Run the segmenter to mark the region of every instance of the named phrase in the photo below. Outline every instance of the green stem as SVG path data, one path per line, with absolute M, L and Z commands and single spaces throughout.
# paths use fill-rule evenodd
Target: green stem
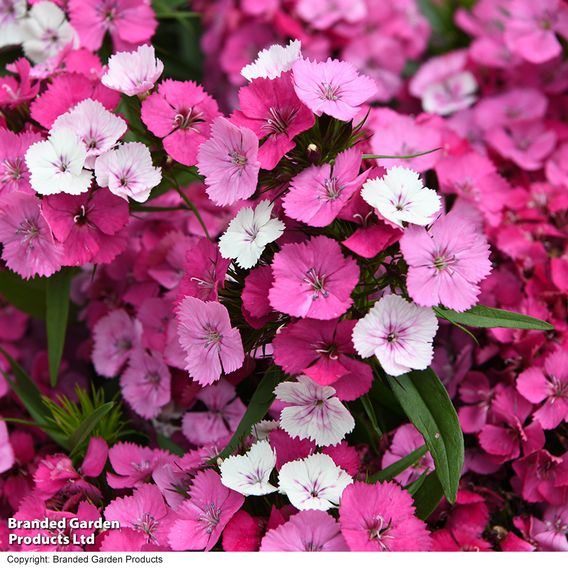
M 441 150 L 441 146 L 437 148 L 433 149 L 423 152 L 414 154 L 404 155 L 387 155 L 367 154 L 363 154 L 362 158 L 363 160 L 368 159 L 410 159 L 422 156 Z

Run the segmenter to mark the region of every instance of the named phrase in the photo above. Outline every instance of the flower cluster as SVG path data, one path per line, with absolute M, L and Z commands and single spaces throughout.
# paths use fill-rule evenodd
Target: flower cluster
M 176 551 L 327 551 L 568 550 L 568 453 L 565 440 L 568 415 L 568 166 L 568 138 L 564 124 L 568 6 L 564 0 L 481 0 L 470 10 L 450 8 L 457 40 L 425 56 L 431 28 L 415 2 L 292 0 L 193 3 L 203 19 L 204 87 L 156 56 L 158 18 L 146 0 L 71 0 L 66 4 L 9 0 L 0 18 L 1 43 L 18 54 L 0 79 L 0 415 L 0 500 L 3 518 L 117 521 L 119 529 L 68 529 L 70 544 L 54 543 L 52 529 L 43 530 L 40 543 L 25 539 L 37 532 L 0 523 L 3 550 Z

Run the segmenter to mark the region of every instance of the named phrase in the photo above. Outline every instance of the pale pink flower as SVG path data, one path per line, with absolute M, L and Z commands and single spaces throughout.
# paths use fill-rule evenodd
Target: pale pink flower
M 41 140 L 41 134 L 29 131 L 24 131 L 20 133 L 16 133 L 0 127 L 0 194 L 14 191 L 31 192 L 33 191 L 29 182 L 29 171 L 25 162 L 25 154 L 30 145 Z
M 408 265 L 407 287 L 412 298 L 421 306 L 435 306 L 439 304 L 458 311 L 466 310 L 474 305 L 480 292 L 479 283 L 488 276 L 491 270 L 491 263 L 489 259 L 489 247 L 485 238 L 473 225 L 456 213 L 449 213 L 436 221 L 429 230 L 412 226 L 406 230 L 400 242 L 401 250 Z
M 280 425 L 290 436 L 302 439 L 310 439 L 320 446 L 326 446 L 338 444 L 345 438 L 346 434 L 352 431 L 355 426 L 355 421 L 347 409 L 336 396 L 336 390 L 332 387 L 319 385 L 306 376 L 299 376 L 296 382 L 285 382 L 278 384 L 274 392 L 277 400 L 286 403 L 280 413 Z
M 138 202 L 145 202 L 150 195 L 152 189 L 162 181 L 161 168 L 153 166 L 150 152 L 147 146 L 139 142 L 128 142 L 98 157 L 95 163 L 95 172 L 97 183 L 103 187 L 107 187 L 114 194 L 126 200 L 130 198 Z
M 290 40 L 287 46 L 273 45 L 259 52 L 255 61 L 242 68 L 241 75 L 250 82 L 259 78 L 265 78 L 271 80 L 279 78 L 284 73 L 290 70 L 295 62 L 301 58 L 301 42 L 298 40 Z
M 0 420 L 0 473 L 4 473 L 12 468 L 16 461 L 13 448 L 10 443 L 8 431 L 5 420 Z
M 376 356 L 384 370 L 391 375 L 396 376 L 406 373 L 413 369 L 426 369 L 431 362 L 433 355 L 433 348 L 432 343 L 438 327 L 438 321 L 432 309 L 420 307 L 396 295 L 390 295 L 382 298 L 374 305 L 364 318 L 357 323 L 353 331 L 353 342 L 356 350 L 363 357 Z
M 330 514 L 323 511 L 310 510 L 300 512 L 292 516 L 290 520 L 268 531 L 262 540 L 260 548 L 260 552 L 319 552 L 348 551 L 349 549 L 341 533 L 338 522 Z
M 102 84 L 114 90 L 130 96 L 139 95 L 150 91 L 162 73 L 164 67 L 162 61 L 156 57 L 154 47 L 150 45 L 140 45 L 136 51 L 116 53 L 109 58 L 107 71 L 101 78 Z
M 349 63 L 329 58 L 326 62 L 318 63 L 309 59 L 297 61 L 293 67 L 294 88 L 300 100 L 318 116 L 325 114 L 343 121 L 350 121 L 358 114 L 363 104 L 377 92 L 376 84 L 371 78 L 358 74 L 354 66 Z
M 194 297 L 187 297 L 182 300 L 177 309 L 178 335 L 180 344 L 186 355 L 186 367 L 193 379 L 204 386 L 219 380 L 222 373 L 230 373 L 240 368 L 244 360 L 244 352 L 239 331 L 232 327 L 227 309 L 218 302 L 204 302 Z
M 364 0 L 298 0 L 296 10 L 299 16 L 312 27 L 319 30 L 333 29 L 333 26 L 341 22 L 346 22 L 350 24 L 355 24 L 363 22 L 368 15 L 368 10 L 371 9 Z
M 199 173 L 205 177 L 206 191 L 211 200 L 218 205 L 230 205 L 241 199 L 248 199 L 256 190 L 260 165 L 258 158 L 259 145 L 257 136 L 249 128 L 236 126 L 226 119 L 221 117 L 216 119 L 211 128 L 211 138 L 199 147 L 198 154 L 198 165 Z

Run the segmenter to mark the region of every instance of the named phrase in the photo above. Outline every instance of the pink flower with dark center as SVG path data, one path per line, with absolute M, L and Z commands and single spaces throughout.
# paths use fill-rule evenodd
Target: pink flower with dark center
M 305 169 L 292 179 L 289 190 L 283 200 L 283 205 L 287 215 L 292 218 L 306 223 L 311 226 L 322 227 L 329 225 L 339 213 L 353 194 L 360 189 L 369 172 L 358 175 L 361 167 L 361 151 L 355 148 L 351 148 L 338 154 L 333 165 L 311 166 Z
M 223 530 L 232 517 L 241 507 L 245 500 L 244 496 L 224 486 L 219 475 L 210 468 L 197 474 L 189 491 L 190 498 L 182 503 L 176 512 L 179 519 L 173 523 L 169 536 L 169 544 L 173 550 L 211 550 L 219 539 Z
M 351 551 L 394 551 L 426 551 L 430 549 L 431 539 L 424 522 L 415 517 L 412 497 L 398 485 L 392 482 L 369 484 L 362 482 L 356 482 L 346 488 L 343 493 L 339 511 L 339 520 L 342 533 Z
M 25 131 L 20 133 L 16 133 L 0 127 L 0 194 L 16 191 L 26 192 L 31 193 L 32 189 L 29 182 L 29 171 L 25 162 L 25 154 L 30 145 L 43 139 L 40 134 L 29 131 Z
M 48 224 L 41 212 L 40 207 L 41 202 L 35 195 L 18 192 L 14 192 L 1 196 L 0 201 L 0 241 L 3 245 L 2 257 L 9 268 L 26 279 L 36 276 L 44 276 L 49 277 L 61 268 L 63 260 L 63 253 L 61 245 L 55 241 Z
M 522 372 L 517 379 L 517 389 L 526 399 L 535 404 L 544 403 L 534 413 L 535 419 L 539 421 L 544 429 L 554 429 L 562 422 L 568 420 L 568 352 L 560 349 L 547 357 L 544 366 L 544 371 L 537 367 L 532 367 Z
M 263 169 L 272 170 L 284 155 L 295 147 L 294 137 L 312 127 L 314 123 L 313 113 L 299 100 L 294 90 L 290 73 L 284 73 L 280 77 L 272 79 L 259 78 L 239 91 L 240 110 L 234 112 L 232 120 L 236 125 L 250 128 L 263 142 L 259 150 L 258 159 Z
M 344 257 L 338 242 L 323 236 L 317 236 L 306 242 L 286 244 L 274 257 L 272 265 L 273 285 L 269 293 L 270 303 L 274 309 L 295 317 L 309 317 L 321 320 L 335 319 L 343 314 L 351 305 L 353 301 L 350 296 L 358 281 L 359 275 L 358 265 L 353 259 Z
M 196 298 L 188 296 L 181 301 L 176 312 L 179 342 L 186 355 L 186 367 L 193 379 L 203 386 L 208 385 L 218 380 L 222 373 L 229 373 L 237 370 L 242 366 L 244 359 L 244 353 L 240 334 L 238 330 L 232 327 L 227 309 L 218 302 L 204 302 Z
M 248 128 L 236 126 L 226 119 L 222 117 L 216 119 L 211 128 L 211 138 L 200 146 L 198 153 L 198 165 L 199 173 L 205 177 L 206 191 L 211 200 L 218 205 L 230 205 L 239 200 L 249 198 L 256 191 L 260 166 L 258 159 L 258 140 L 253 131 Z
M 434 306 L 441 304 L 457 311 L 465 311 L 476 303 L 480 290 L 478 284 L 491 272 L 491 263 L 489 259 L 489 247 L 485 238 L 474 226 L 456 213 L 449 213 L 436 221 L 429 230 L 414 226 L 408 227 L 400 241 L 400 247 L 408 266 L 407 287 L 412 298 L 421 306 Z
M 274 360 L 289 375 L 305 374 L 320 385 L 332 385 L 341 400 L 354 400 L 369 390 L 372 382 L 372 371 L 369 366 L 352 357 L 356 353 L 351 340 L 351 335 L 356 322 L 351 320 L 337 321 L 320 321 L 307 318 L 288 325 L 279 331 L 273 340 Z
M 329 58 L 326 62 L 317 62 L 306 59 L 298 60 L 292 68 L 294 87 L 299 98 L 312 112 L 318 116 L 325 114 L 343 121 L 350 121 L 358 114 L 363 104 L 376 93 L 377 89 L 374 80 L 366 76 L 358 74 L 354 66 L 349 63 Z
M 200 145 L 206 141 L 209 136 L 211 123 L 219 116 L 218 106 L 214 99 L 206 93 L 202 87 L 191 81 L 182 82 L 168 79 L 160 83 L 157 91 L 146 98 L 142 104 L 141 113 L 141 119 L 152 133 L 163 139 L 164 149 L 175 160 L 187 166 L 191 166 L 197 164 L 197 152 Z
M 340 531 L 339 524 L 329 513 L 322 511 L 311 511 L 301 511 L 290 518 L 290 520 L 267 532 L 261 542 L 260 551 L 265 552 L 317 552 L 348 551 L 349 549 Z

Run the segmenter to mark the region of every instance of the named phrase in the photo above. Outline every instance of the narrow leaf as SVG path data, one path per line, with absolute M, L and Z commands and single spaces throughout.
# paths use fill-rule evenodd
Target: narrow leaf
M 430 368 L 425 371 L 413 371 L 408 374 L 397 377 L 386 377 L 394 393 L 408 417 L 423 436 L 434 461 L 438 477 L 448 501 L 454 502 L 456 496 L 464 458 L 464 445 L 463 436 L 457 415 L 446 390 L 436 375 Z
M 160 448 L 167 450 L 174 454 L 182 457 L 185 453 L 184 449 L 167 437 L 162 434 L 158 433 L 157 436 L 157 441 Z
M 57 383 L 59 368 L 63 352 L 69 312 L 69 298 L 71 278 L 73 273 L 69 270 L 64 269 L 50 277 L 47 281 L 46 292 L 46 321 L 49 367 L 51 386 L 54 387 Z
M 404 471 L 416 463 L 427 451 L 427 447 L 424 445 L 382 470 L 367 478 L 367 482 L 371 483 L 391 480 Z
M 366 393 L 360 399 L 366 414 L 373 429 L 378 436 L 382 437 L 383 433 L 381 429 L 378 424 L 378 422 L 372 402 Z
M 429 154 L 437 151 L 442 148 L 438 147 L 430 150 L 418 153 L 411 154 L 405 155 L 389 155 L 367 154 L 363 154 L 362 159 L 411 159 Z
M 471 327 L 486 328 L 506 328 L 549 331 L 555 329 L 552 325 L 545 321 L 522 314 L 511 312 L 504 310 L 478 305 L 464 312 L 458 312 L 440 307 L 433 308 L 437 315 L 455 324 L 459 324 Z
M 424 480 L 414 495 L 414 503 L 416 510 L 416 514 L 420 519 L 425 520 L 432 514 L 440 502 L 444 494 L 441 484 L 435 472 L 431 472 Z
M 108 402 L 95 408 L 93 412 L 81 423 L 77 429 L 69 438 L 68 444 L 71 449 L 71 453 L 75 452 L 93 431 L 104 417 L 111 411 L 115 404 L 114 402 Z
M 278 383 L 283 379 L 284 375 L 282 371 L 276 366 L 271 366 L 266 371 L 250 401 L 247 409 L 235 433 L 228 444 L 218 456 L 224 459 L 233 453 L 244 438 L 249 435 L 254 424 L 263 419 L 267 412 L 275 397 L 274 390 Z

